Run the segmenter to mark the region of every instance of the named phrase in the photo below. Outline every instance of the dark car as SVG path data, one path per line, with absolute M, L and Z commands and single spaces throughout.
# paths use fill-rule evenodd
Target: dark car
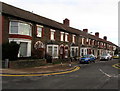
M 96 59 L 94 55 L 92 54 L 88 54 L 90 55 L 85 55 L 81 57 L 79 62 L 82 63 L 87 63 L 94 62 L 95 64 L 95 59 Z

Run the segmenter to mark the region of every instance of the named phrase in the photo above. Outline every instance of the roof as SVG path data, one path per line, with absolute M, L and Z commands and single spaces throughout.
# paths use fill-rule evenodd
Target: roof
M 86 33 L 78 29 L 73 28 L 68 26 L 66 26 L 63 24 L 50 19 L 44 17 L 33 13 L 19 8 L 6 4 L 2 2 L 0 2 L 0 6 L 2 3 L 2 14 L 3 14 L 16 17 L 22 19 L 34 22 L 40 24 L 48 26 L 54 28 L 59 29 L 63 31 L 64 31 L 78 35 L 82 35 L 80 36 L 86 37 L 87 36 L 89 38 L 94 39 L 100 41 L 102 41 L 109 44 L 114 45 L 116 44 L 113 44 L 113 43 L 97 37 L 93 35 Z

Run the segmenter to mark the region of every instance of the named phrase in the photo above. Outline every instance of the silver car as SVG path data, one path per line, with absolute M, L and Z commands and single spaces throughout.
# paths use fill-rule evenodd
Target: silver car
M 112 59 L 112 57 L 108 52 L 107 54 L 103 54 L 100 56 L 100 60 L 107 60 L 107 61 Z

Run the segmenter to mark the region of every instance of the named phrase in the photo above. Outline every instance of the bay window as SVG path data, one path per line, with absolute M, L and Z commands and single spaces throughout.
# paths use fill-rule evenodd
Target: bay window
M 31 36 L 32 30 L 31 25 L 28 23 L 23 22 L 19 21 L 10 21 L 10 28 L 9 32 L 10 34 L 14 34 L 27 35 Z
M 71 47 L 71 57 L 75 57 L 78 56 L 78 47 Z
M 47 53 L 53 57 L 51 58 L 58 58 L 58 45 L 47 45 Z

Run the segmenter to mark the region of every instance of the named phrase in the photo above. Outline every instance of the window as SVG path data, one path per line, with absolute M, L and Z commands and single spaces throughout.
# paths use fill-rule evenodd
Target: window
M 65 33 L 65 41 L 68 42 L 68 33 Z
M 78 55 L 78 47 L 71 47 L 71 57 L 79 56 Z
M 61 38 L 60 36 L 61 39 L 59 40 L 64 41 L 64 32 L 61 32 Z
M 87 48 L 81 48 L 80 51 L 80 56 L 83 56 L 88 54 L 88 52 L 89 48 L 87 51 Z
M 89 43 L 89 39 L 87 37 L 86 41 L 87 45 Z
M 53 57 L 54 58 L 58 58 L 58 45 L 47 45 L 47 53 Z
M 84 45 L 84 38 L 82 38 L 82 45 Z
M 75 43 L 75 35 L 73 35 L 72 38 L 72 42 Z
M 51 34 L 50 37 L 51 35 L 51 40 L 55 40 L 55 30 L 51 29 Z
M 30 24 L 24 22 L 16 21 L 11 21 L 10 24 L 10 28 L 9 33 L 12 34 L 16 34 L 27 35 L 31 36 L 31 33 L 32 29 Z
M 43 27 L 44 26 L 37 25 L 37 37 L 42 37 Z
M 16 21 L 13 22 L 12 20 L 10 23 L 11 27 L 10 25 L 10 33 L 16 33 L 17 35 L 18 31 L 18 22 Z

